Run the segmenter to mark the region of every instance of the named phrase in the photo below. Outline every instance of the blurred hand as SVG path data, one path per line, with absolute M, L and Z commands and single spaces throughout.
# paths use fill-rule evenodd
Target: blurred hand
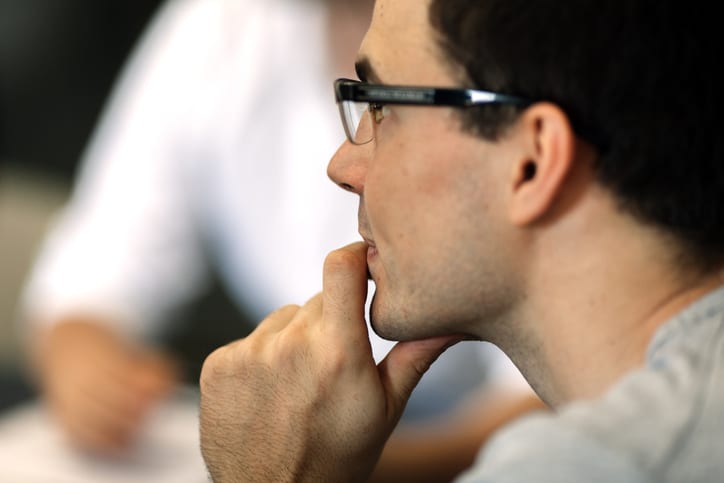
M 368 478 L 413 389 L 422 375 L 444 349 L 460 338 L 444 337 L 397 344 L 383 362 L 375 366 L 364 320 L 364 308 L 367 284 L 366 244 L 357 243 L 331 253 L 325 262 L 323 292 L 301 307 L 287 306 L 270 315 L 249 337 L 217 350 L 205 361 L 201 377 L 201 440 L 202 452 L 214 482 L 264 481 L 363 481 Z
M 134 346 L 101 324 L 83 321 L 69 321 L 57 324 L 41 337 L 35 354 L 42 392 L 52 412 L 73 443 L 84 450 L 109 455 L 120 455 L 130 446 L 142 425 L 145 417 L 157 402 L 166 396 L 175 385 L 176 375 L 172 363 L 162 355 Z

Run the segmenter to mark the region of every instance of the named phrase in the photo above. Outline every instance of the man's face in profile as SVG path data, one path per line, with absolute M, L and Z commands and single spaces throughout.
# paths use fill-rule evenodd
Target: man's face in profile
M 457 110 L 443 107 L 390 106 L 385 117 L 375 128 L 375 140 L 362 146 L 344 144 L 330 163 L 329 173 L 336 183 L 349 185 L 360 197 L 359 221 L 361 234 L 370 245 L 368 252 L 369 271 L 377 286 L 371 313 L 373 328 L 384 337 L 401 340 L 455 332 L 469 332 L 473 325 L 500 313 L 510 301 L 510 260 L 512 250 L 505 237 L 502 206 L 506 195 L 503 179 L 507 177 L 505 143 L 489 143 L 462 130 Z M 373 83 L 443 87 L 461 86 L 437 41 L 439 34 L 433 30 L 428 19 L 429 0 L 378 0 L 372 22 L 359 53 L 359 63 L 367 68 L 361 80 Z

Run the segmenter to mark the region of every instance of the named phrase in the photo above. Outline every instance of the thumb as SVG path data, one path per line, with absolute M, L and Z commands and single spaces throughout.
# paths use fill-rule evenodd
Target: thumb
M 412 392 L 424 374 L 435 360 L 448 348 L 464 339 L 461 335 L 443 336 L 421 340 L 398 342 L 378 366 L 379 375 L 386 394 L 387 402 L 387 416 L 389 422 L 396 423 L 401 415 Z
M 359 327 L 360 334 L 367 336 L 366 328 L 363 323 L 350 324 L 350 322 L 363 322 L 367 292 L 367 264 L 366 260 L 367 246 L 364 242 L 357 242 L 329 253 L 325 260 L 323 272 L 323 284 L 322 301 L 324 321 L 348 332 L 355 326 Z

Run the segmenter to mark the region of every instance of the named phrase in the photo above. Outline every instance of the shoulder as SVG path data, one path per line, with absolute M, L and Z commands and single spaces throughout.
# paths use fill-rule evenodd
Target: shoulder
M 711 476 L 724 473 L 724 461 L 715 453 L 724 430 L 724 383 L 719 375 L 724 369 L 724 344 L 719 325 L 707 325 L 702 337 L 696 336 L 690 325 L 688 336 L 678 335 L 676 347 L 666 351 L 666 355 L 649 360 L 650 364 L 627 375 L 599 400 L 575 403 L 563 408 L 556 415 L 535 415 L 518 421 L 495 437 L 481 454 L 478 467 L 470 472 L 470 481 L 557 481 L 712 481 Z M 692 338 L 698 340 L 697 351 L 692 350 Z
M 521 419 L 504 430 L 490 442 L 481 454 L 477 465 L 462 481 L 522 482 L 615 481 L 638 482 L 718 481 L 724 473 L 724 460 L 720 456 L 721 438 L 724 432 L 724 287 L 694 305 L 660 328 L 650 346 L 646 366 L 628 373 L 600 399 L 575 403 L 560 409 L 556 415 L 536 415 Z
M 569 424 L 559 416 L 539 414 L 527 417 L 511 425 L 494 438 L 481 454 L 477 463 L 460 481 L 465 483 L 476 482 L 492 482 L 499 483 L 536 481 L 540 483 L 599 482 L 624 481 L 634 483 L 650 481 L 632 458 L 574 425 Z

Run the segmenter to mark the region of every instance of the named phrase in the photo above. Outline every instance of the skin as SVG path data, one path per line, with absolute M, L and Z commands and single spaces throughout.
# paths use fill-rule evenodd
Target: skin
M 102 455 L 121 457 L 125 455 L 140 431 L 146 416 L 158 403 L 166 398 L 177 382 L 177 373 L 174 363 L 162 353 L 144 348 L 125 339 L 94 319 L 77 317 L 65 320 L 38 335 L 34 346 L 33 361 L 45 401 L 71 443 L 81 450 Z

